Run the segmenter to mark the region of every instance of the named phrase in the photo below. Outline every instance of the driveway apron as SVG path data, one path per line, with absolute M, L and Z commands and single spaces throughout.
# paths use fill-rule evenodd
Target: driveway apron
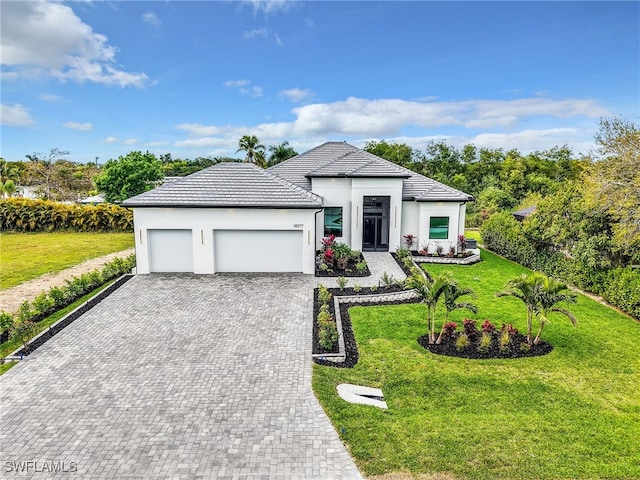
M 311 390 L 311 314 L 313 278 L 299 274 L 232 274 L 216 275 L 157 274 L 137 276 L 0 378 L 0 478 L 170 479 L 323 479 L 360 478 L 359 473 Z

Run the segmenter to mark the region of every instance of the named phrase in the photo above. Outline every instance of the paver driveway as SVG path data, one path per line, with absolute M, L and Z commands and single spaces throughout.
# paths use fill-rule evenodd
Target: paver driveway
M 145 275 L 136 277 L 0 378 L 0 478 L 32 477 L 37 478 L 231 478 L 324 479 L 359 478 L 358 472 L 311 390 L 311 310 L 312 278 L 298 274 L 252 275 Z M 49 469 L 51 465 L 78 472 L 50 474 L 34 472 Z M 15 474 L 16 462 L 28 462 L 29 473 Z

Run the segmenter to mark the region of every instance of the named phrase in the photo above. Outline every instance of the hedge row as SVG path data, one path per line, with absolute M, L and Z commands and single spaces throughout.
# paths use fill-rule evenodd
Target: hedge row
M 62 230 L 70 230 L 86 232 L 115 231 L 131 231 L 133 227 L 133 213 L 128 209 L 113 204 L 90 205 L 67 204 L 50 201 L 25 199 L 21 198 L 0 199 L 0 231 L 32 232 Z
M 0 311 L 0 338 L 3 343 L 10 337 L 24 334 L 32 325 L 74 302 L 83 296 L 106 283 L 126 273 L 130 272 L 135 265 L 135 254 L 125 258 L 117 258 L 103 266 L 104 267 L 65 281 L 65 285 L 61 287 L 54 286 L 47 292 L 42 292 L 32 302 L 26 301 L 21 304 L 16 314 L 11 314 L 4 311 Z
M 506 212 L 493 215 L 483 223 L 481 232 L 483 241 L 485 247 L 499 254 L 524 266 L 542 272 L 593 293 L 600 295 L 609 303 L 623 310 L 635 318 L 640 319 L 640 270 L 629 267 L 621 267 L 614 269 L 606 269 L 587 266 L 575 259 L 566 256 L 561 252 L 549 247 L 545 248 L 537 248 L 529 242 L 523 232 L 522 225 Z

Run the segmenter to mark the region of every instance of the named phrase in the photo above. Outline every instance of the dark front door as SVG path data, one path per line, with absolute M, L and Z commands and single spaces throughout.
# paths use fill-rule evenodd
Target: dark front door
M 362 247 L 363 251 L 389 251 L 389 220 L 390 200 L 390 196 L 365 196 L 363 200 L 363 238 Z

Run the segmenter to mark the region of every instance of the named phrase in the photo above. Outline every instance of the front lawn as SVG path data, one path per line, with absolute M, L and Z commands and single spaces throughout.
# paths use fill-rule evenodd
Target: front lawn
M 9 288 L 47 273 L 55 273 L 83 262 L 87 260 L 134 247 L 134 238 L 133 233 L 89 233 L 67 232 L 52 232 L 50 233 L 4 233 L 0 235 L 0 264 L 2 268 L 2 274 L 0 280 L 0 289 Z
M 579 296 L 577 304 L 568 306 L 578 319 L 577 330 L 563 316 L 553 316 L 542 337 L 555 347 L 547 356 L 511 360 L 473 360 L 433 355 L 420 346 L 416 339 L 426 332 L 426 308 L 421 305 L 353 307 L 350 313 L 360 353 L 358 364 L 351 370 L 314 365 L 313 389 L 362 472 L 367 475 L 409 471 L 414 474 L 445 472 L 460 479 L 640 478 L 640 324 L 583 296 Z M 481 320 L 488 318 L 499 327 L 503 323 L 512 323 L 521 331 L 526 331 L 526 312 L 522 303 L 513 298 L 495 298 L 495 292 L 503 289 L 507 280 L 528 270 L 483 250 L 481 263 L 470 266 L 429 265 L 425 268 L 434 275 L 449 269 L 461 285 L 473 288 L 477 294 L 478 316 L 464 311 L 453 312 L 450 319 L 459 323 L 465 315 Z M 345 402 L 336 395 L 336 385 L 344 382 L 382 388 L 389 411 Z M 443 317 L 439 309 L 436 319 L 438 328 Z

